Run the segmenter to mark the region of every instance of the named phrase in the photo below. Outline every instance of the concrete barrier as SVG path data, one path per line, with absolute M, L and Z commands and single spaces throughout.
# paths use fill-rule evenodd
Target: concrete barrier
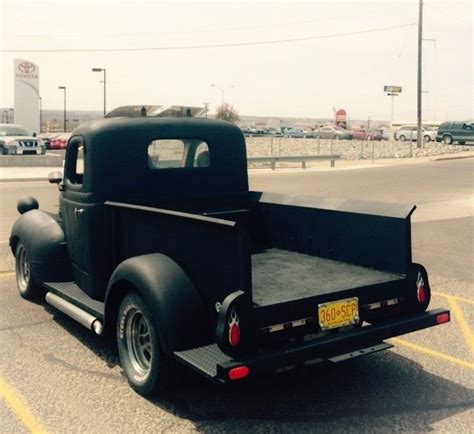
M 0 155 L 0 167 L 62 167 L 63 163 L 64 155 L 58 155 L 46 154 L 44 155 Z

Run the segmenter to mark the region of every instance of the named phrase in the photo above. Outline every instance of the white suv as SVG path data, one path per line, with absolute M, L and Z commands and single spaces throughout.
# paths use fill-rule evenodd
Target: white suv
M 24 128 L 18 125 L 10 124 L 0 124 L 0 154 L 7 155 L 40 155 L 45 154 L 45 147 L 44 142 L 40 139 L 30 135 Z
M 395 140 L 404 141 L 417 141 L 417 126 L 401 126 L 395 133 Z M 424 126 L 426 127 L 422 127 L 422 133 L 423 139 L 426 143 L 432 140 L 435 140 L 436 136 L 436 130 L 430 127 Z

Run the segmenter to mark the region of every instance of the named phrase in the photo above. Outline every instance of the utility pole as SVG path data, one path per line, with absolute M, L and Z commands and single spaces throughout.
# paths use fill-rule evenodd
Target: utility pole
M 58 86 L 58 90 L 59 89 L 64 91 L 64 103 L 63 107 L 64 115 L 63 124 L 64 122 L 63 129 L 64 127 L 64 132 L 66 132 L 66 87 L 64 86 Z
M 421 148 L 423 143 L 422 140 L 422 134 L 421 130 L 422 126 L 422 57 L 423 15 L 423 0 L 419 0 L 419 8 L 418 31 L 418 60 L 417 83 L 417 148 Z

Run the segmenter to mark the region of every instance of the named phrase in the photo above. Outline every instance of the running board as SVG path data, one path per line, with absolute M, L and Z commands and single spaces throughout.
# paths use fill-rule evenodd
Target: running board
M 393 345 L 383 342 L 383 343 L 354 351 L 344 354 L 332 357 L 327 359 L 329 362 L 336 363 L 342 362 L 351 359 L 370 354 L 388 349 L 393 348 Z

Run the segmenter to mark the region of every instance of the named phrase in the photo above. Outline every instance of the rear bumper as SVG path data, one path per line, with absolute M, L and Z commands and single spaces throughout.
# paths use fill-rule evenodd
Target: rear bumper
M 245 366 L 248 370 L 248 377 L 294 365 L 300 365 L 313 360 L 326 360 L 331 359 L 366 348 L 379 345 L 386 339 L 438 325 L 450 321 L 449 310 L 441 309 L 437 309 L 401 318 L 388 320 L 381 323 L 330 335 L 301 344 L 282 347 L 259 355 L 234 359 L 221 352 L 215 344 L 191 350 L 173 353 L 177 359 L 212 380 L 221 383 L 230 383 L 229 374 L 232 369 Z

